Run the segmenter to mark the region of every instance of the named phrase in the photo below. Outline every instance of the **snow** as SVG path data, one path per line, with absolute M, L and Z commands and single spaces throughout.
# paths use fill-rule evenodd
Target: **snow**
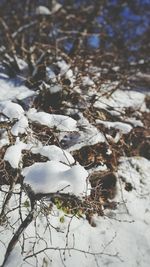
M 95 85 L 93 81 L 91 80 L 89 76 L 85 76 L 82 78 L 82 82 L 85 87 L 86 85 L 89 86 L 94 86 Z
M 75 161 L 71 154 L 68 152 L 54 145 L 46 146 L 42 146 L 42 144 L 39 144 L 37 147 L 36 145 L 31 143 L 27 144 L 23 142 L 19 141 L 19 139 L 17 139 L 15 145 L 9 146 L 6 151 L 5 153 L 4 160 L 8 161 L 13 168 L 18 168 L 22 157 L 22 150 L 27 149 L 25 150 L 29 150 L 30 149 L 33 154 L 41 154 L 41 155 L 46 157 L 50 160 L 54 160 L 59 162 L 59 161 L 69 165 L 73 164 Z M 7 145 L 7 138 L 5 142 L 5 140 L 3 140 L 2 144 L 6 142 Z M 7 136 L 5 137 L 4 135 L 5 139 Z
M 0 148 L 4 146 L 9 144 L 9 139 L 7 131 L 4 131 L 2 134 L 0 131 L 1 136 L 0 141 Z
M 62 86 L 58 84 L 56 85 L 52 85 L 49 89 L 50 93 L 52 94 L 57 93 L 62 91 Z
M 51 160 L 53 161 L 49 161 L 42 163 L 35 163 L 29 167 L 24 168 L 22 172 L 22 174 L 25 178 L 24 179 L 24 183 L 30 185 L 34 193 L 54 193 L 60 191 L 64 193 L 71 193 L 76 195 L 77 196 L 81 196 L 85 194 L 86 190 L 86 179 L 88 176 L 88 172 L 80 165 L 76 165 L 72 167 L 70 167 L 64 164 L 57 161 Z
M 125 122 L 129 123 L 127 122 L 131 123 L 134 127 L 144 127 L 143 123 L 141 123 L 143 122 L 134 118 L 129 118 L 125 119 Z
M 12 119 L 16 119 L 21 117 L 24 113 L 24 111 L 22 107 L 18 104 L 17 103 L 13 103 L 10 101 L 6 101 L 2 103 L 0 103 L 0 108 L 2 113 L 12 120 Z
M 75 79 L 73 73 L 73 72 L 70 68 L 66 73 L 65 75 L 66 79 L 69 79 L 71 84 L 70 83 L 70 87 L 73 87 Z
M 54 206 L 52 210 L 46 215 L 42 214 L 36 217 L 24 232 L 24 243 L 25 249 L 23 254 L 20 253 L 20 246 L 19 242 L 14 248 L 12 253 L 6 266 L 21 266 L 28 267 L 31 263 L 34 267 L 36 264 L 36 258 L 32 257 L 23 262 L 23 258 L 33 254 L 33 243 L 34 245 L 34 253 L 46 248 L 46 250 L 37 255 L 39 265 L 42 266 L 43 258 L 47 261 L 47 265 L 55 267 L 62 266 L 62 260 L 66 267 L 74 266 L 93 267 L 101 266 L 118 267 L 122 266 L 137 267 L 137 266 L 148 267 L 150 260 L 150 238 L 149 240 L 150 230 L 149 226 L 150 224 L 150 179 L 149 174 L 150 166 L 150 162 L 144 158 L 140 157 L 125 158 L 123 157 L 120 161 L 119 169 L 117 173 L 120 180 L 118 183 L 118 191 L 116 197 L 116 201 L 118 202 L 118 206 L 116 210 L 105 210 L 105 217 L 98 217 L 96 214 L 93 219 L 97 226 L 92 228 L 83 215 L 80 219 L 76 216 L 65 214 Z M 50 167 L 50 172 L 53 173 L 57 170 L 47 161 L 45 169 L 41 164 L 36 167 L 24 169 L 26 173 L 26 178 L 31 184 L 31 178 L 33 178 L 32 183 L 33 187 L 37 189 L 37 193 L 39 188 L 43 186 L 41 182 L 41 169 L 45 170 L 45 174 L 44 178 L 50 188 L 55 188 L 49 185 L 56 180 L 49 180 L 47 172 Z M 7 209 L 12 212 L 8 219 L 17 227 L 17 219 L 19 215 L 18 209 L 14 210 L 19 200 L 19 195 L 13 196 Z M 6 246 L 12 236 L 10 228 L 5 228 L 2 224 L 0 228 L 2 240 Z M 73 181 L 71 176 L 72 172 L 71 168 L 61 163 L 53 163 L 60 167 L 62 174 L 67 173 L 67 179 Z M 23 193 L 21 210 L 24 218 L 28 213 L 28 209 L 22 204 L 28 199 Z M 124 179 L 134 185 L 133 191 L 129 192 L 124 189 Z M 49 199 L 46 198 L 42 207 L 42 202 L 39 206 L 39 211 L 43 208 L 49 207 Z M 5 246 L 1 243 L 0 263 L 2 262 L 5 251 Z M 40 179 L 40 187 L 36 186 L 36 179 Z M 64 223 L 59 220 L 64 215 Z M 60 172 L 56 178 L 59 179 Z M 37 176 L 34 175 L 37 170 Z M 51 224 L 48 226 L 48 221 Z M 23 242 L 21 237 L 20 242 Z M 0 192 L 2 196 L 4 193 Z
M 28 147 L 28 145 L 22 142 L 17 139 L 15 145 L 9 146 L 6 151 L 4 156 L 4 160 L 9 162 L 12 167 L 15 168 L 19 168 L 19 165 L 21 161 L 22 157 L 22 150 L 27 149 Z
M 145 109 L 145 103 L 144 105 L 145 95 L 141 92 L 139 92 L 127 90 L 122 90 L 118 89 L 108 98 L 107 96 L 103 96 L 99 95 L 99 99 L 94 103 L 94 107 L 107 109 L 108 107 L 117 111 L 119 111 L 123 112 L 125 108 L 127 108 L 131 107 L 131 108 L 136 110 L 140 110 L 144 111 Z M 111 91 L 110 88 L 109 90 Z M 109 94 L 109 91 L 108 92 Z
M 150 164 L 146 159 L 142 158 L 135 159 L 133 160 L 135 164 L 130 169 L 130 173 L 126 168 L 126 158 L 122 158 L 122 163 L 120 166 L 119 173 L 122 169 L 126 169 L 125 176 L 129 179 L 130 175 L 138 181 L 136 189 L 133 193 L 123 190 L 123 194 L 129 214 L 127 212 L 123 207 L 122 198 L 118 190 L 117 198 L 120 202 L 118 209 L 113 211 L 107 211 L 106 217 L 95 217 L 96 228 L 92 228 L 84 218 L 78 219 L 75 216 L 72 220 L 69 217 L 65 216 L 65 223 L 60 223 L 59 219 L 62 215 L 60 211 L 54 209 L 55 216 L 51 216 L 51 224 L 59 229 L 59 233 L 52 229 L 52 247 L 62 247 L 66 247 L 66 242 L 67 242 L 67 248 L 72 247 L 79 250 L 101 254 L 95 256 L 86 254 L 86 256 L 78 251 L 71 250 L 70 253 L 64 250 L 66 261 L 65 259 L 65 264 L 67 267 L 80 265 L 81 266 L 91 266 L 96 267 L 98 262 L 102 266 L 121 267 L 119 266 L 127 267 L 138 266 L 138 264 L 143 267 L 149 267 L 150 254 L 148 252 L 150 248 L 149 234 L 150 232 L 149 228 L 150 218 L 148 215 L 150 201 L 148 191 L 150 194 L 150 180 L 148 174 L 145 177 L 144 181 L 145 183 L 144 187 L 146 190 L 142 198 L 136 190 L 139 190 L 140 186 L 139 182 L 140 178 L 138 171 L 136 172 L 136 165 L 140 166 L 142 175 L 150 168 Z M 54 266 L 62 266 L 61 258 L 58 257 L 59 253 L 56 251 L 48 251 Z M 38 231 L 43 238 L 43 232 L 42 228 L 44 224 L 44 217 L 42 221 L 38 220 L 38 223 L 42 225 L 38 227 Z M 67 241 L 64 238 L 67 232 L 68 224 L 70 220 L 69 236 Z M 118 253 L 119 258 L 108 255 L 115 255 Z M 35 250 L 40 251 L 39 244 Z M 30 229 L 32 234 L 33 225 Z M 135 171 L 137 175 L 135 177 Z M 45 232 L 45 238 L 47 235 Z
M 119 115 L 122 121 L 103 121 L 98 119 L 92 124 L 80 113 L 78 122 L 70 117 L 63 115 L 51 114 L 31 108 L 26 113 L 19 104 L 14 102 L 18 99 L 23 99 L 36 93 L 21 85 L 3 74 L 0 77 L 1 86 L 0 101 L 0 112 L 5 115 L 1 122 L 7 118 L 13 123 L 10 132 L 13 136 L 12 142 L 8 148 L 2 148 L 5 152 L 2 162 L 7 160 L 12 168 L 19 168 L 24 178 L 23 185 L 16 184 L 12 190 L 13 193 L 8 202 L 5 209 L 6 221 L 0 224 L 0 265 L 2 264 L 6 249 L 12 237 L 31 209 L 29 199 L 24 190 L 24 186 L 29 185 L 35 194 L 49 194 L 36 202 L 34 218 L 14 247 L 5 266 L 20 267 L 37 266 L 68 267 L 72 266 L 95 267 L 99 266 L 120 267 L 148 267 L 150 260 L 150 179 L 150 163 L 147 159 L 140 157 L 121 157 L 116 171 L 117 181 L 117 190 L 115 198 L 118 207 L 114 210 L 104 210 L 104 216 L 93 215 L 93 220 L 97 227 L 92 227 L 86 219 L 84 214 L 80 216 L 65 212 L 51 203 L 50 194 L 59 192 L 77 196 L 81 199 L 90 193 L 90 187 L 87 182 L 89 174 L 93 171 L 106 171 L 107 167 L 105 164 L 92 169 L 87 172 L 84 167 L 76 163 L 70 152 L 87 145 L 92 145 L 103 142 L 108 144 L 104 135 L 96 126 L 99 122 L 109 128 L 114 128 L 118 130 L 115 137 L 106 134 L 107 140 L 112 139 L 116 144 L 119 140 L 122 133 L 127 134 L 135 127 L 143 127 L 143 123 L 138 119 L 141 111 L 147 111 L 145 104 L 145 93 L 127 90 L 114 89 L 119 86 L 117 82 L 102 85 L 98 93 L 95 89 L 93 81 L 87 76 L 83 76 L 83 84 L 91 90 L 88 96 L 82 96 L 86 99 L 96 92 L 98 98 L 93 107 L 103 108 L 113 115 Z M 66 142 L 67 151 L 55 145 L 44 145 L 35 137 L 28 125 L 34 122 L 56 129 L 56 136 L 60 144 Z M 29 150 L 34 154 L 39 154 L 48 158 L 46 162 L 37 162 L 23 169 L 22 156 L 22 150 Z M 74 75 L 68 63 L 60 59 L 57 64 L 60 69 L 58 79 L 64 76 L 70 80 L 72 85 L 74 81 Z M 7 192 L 10 192 L 10 187 L 6 185 L 1 185 L 0 196 L 0 212 L 3 207 Z M 10 140 L 6 130 L 2 127 L 1 132 L 0 148 L 9 144 Z M 51 93 L 61 92 L 63 88 L 60 84 L 51 85 L 49 89 Z M 51 69 L 47 68 L 47 77 L 56 83 L 56 75 Z M 138 116 L 136 112 L 129 119 L 125 113 L 126 107 L 138 111 Z M 26 63 L 18 59 L 19 67 L 21 71 L 27 68 Z M 125 190 L 126 183 L 131 183 L 132 191 Z M 111 154 L 113 150 L 108 148 L 106 154 Z M 112 69 L 118 71 L 118 65 Z M 91 209 L 87 205 L 87 213 Z M 25 260 L 28 255 L 32 257 Z M 115 92 L 108 96 L 113 90 Z M 31 255 L 37 253 L 36 257 Z M 44 252 L 38 252 L 44 249 Z
M 51 146 L 41 146 L 34 148 L 34 147 L 31 149 L 32 153 L 37 154 L 39 153 L 40 154 L 46 157 L 48 157 L 49 160 L 54 160 L 62 162 L 66 164 L 73 164 L 75 160 L 74 159 L 70 153 L 54 145 L 49 145 Z
M 51 15 L 51 13 L 49 9 L 45 6 L 38 6 L 36 9 L 36 14 L 39 15 Z
M 70 85 L 71 88 L 73 86 L 75 78 L 73 72 L 71 68 L 70 70 L 70 66 L 66 61 L 62 60 L 59 60 L 57 63 L 57 65 L 60 69 L 60 75 L 59 73 L 58 77 L 65 76 L 65 78 L 70 80 L 71 84 Z
M 148 189 L 145 185 L 149 182 L 150 163 L 147 159 L 140 157 L 132 157 L 126 158 L 122 157 L 124 158 L 120 158 L 120 163 L 119 167 L 118 174 L 124 181 L 131 183 L 134 189 L 136 194 L 140 196 L 141 194 L 141 197 L 149 193 L 149 187 Z M 129 174 L 130 172 L 130 176 Z
M 116 72 L 117 72 L 121 69 L 120 68 L 119 66 L 116 66 L 112 67 L 112 70 Z
M 16 99 L 22 100 L 23 99 L 29 97 L 36 94 L 35 93 L 35 92 L 31 90 L 29 90 L 26 86 L 18 84 L 13 80 L 6 77 L 7 78 L 2 78 L 0 77 L 1 90 L 0 93 L 0 101 L 4 101 Z
M 19 136 L 17 135 L 22 134 L 26 133 L 28 126 L 28 121 L 26 117 L 27 116 L 22 115 L 18 121 L 13 125 L 11 129 L 11 133 L 15 136 Z
M 20 71 L 24 73 L 28 71 L 28 66 L 27 62 L 20 58 L 16 56 L 15 55 L 15 59 L 20 70 Z
M 53 1 L 52 4 L 52 12 L 53 14 L 57 12 L 62 6 L 61 4 L 55 1 Z
M 46 67 L 46 74 L 49 80 L 50 79 L 53 81 L 51 82 L 56 82 L 57 81 L 56 76 L 52 69 L 50 67 Z
M 116 122 L 104 121 L 97 119 L 96 122 L 98 124 L 102 124 L 109 129 L 112 128 L 118 129 L 118 130 L 124 134 L 125 134 L 129 133 L 132 129 L 133 128 L 130 124 L 121 122 Z
M 80 120 L 78 120 L 78 126 L 79 130 L 75 129 L 77 130 L 73 132 L 63 132 L 58 135 L 59 142 L 62 143 L 65 148 L 67 148 L 67 150 L 71 152 L 72 151 L 79 149 L 84 146 L 91 145 L 93 145 L 97 143 L 102 143 L 106 141 L 106 140 L 102 132 L 99 131 L 96 127 L 89 123 L 89 121 L 80 113 L 79 112 L 80 118 Z
M 57 62 L 57 64 L 60 69 L 60 70 L 61 75 L 65 75 L 63 74 L 67 73 L 68 69 L 69 71 L 70 65 L 69 65 L 63 60 L 61 60 Z
M 43 125 L 46 125 L 51 128 L 56 127 L 58 130 L 63 131 L 72 131 L 76 130 L 76 124 L 77 124 L 75 120 L 67 116 L 61 115 L 51 114 L 44 112 L 37 112 L 36 109 L 32 108 L 27 113 L 28 118 L 32 121 L 37 122 Z

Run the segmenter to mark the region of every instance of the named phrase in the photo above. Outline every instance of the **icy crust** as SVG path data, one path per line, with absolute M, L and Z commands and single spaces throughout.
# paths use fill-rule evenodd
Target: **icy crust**
M 56 127 L 58 130 L 63 131 L 72 131 L 76 130 L 77 122 L 73 119 L 67 116 L 61 115 L 51 114 L 44 112 L 37 112 L 37 110 L 33 108 L 27 112 L 27 117 L 32 121 L 37 122 L 43 125 L 46 125 L 51 128 Z
M 86 193 L 87 189 L 86 183 L 86 179 L 88 176 L 88 172 L 80 165 L 76 165 L 72 167 L 70 167 L 64 164 L 54 160 L 50 161 L 49 161 L 42 163 L 35 163 L 29 167 L 24 168 L 22 172 L 22 174 L 25 178 L 24 179 L 24 184 L 30 185 L 31 189 L 33 190 L 35 194 L 40 193 L 42 194 L 47 193 L 56 193 L 54 192 L 69 193 L 74 194 L 77 196 L 82 196 Z

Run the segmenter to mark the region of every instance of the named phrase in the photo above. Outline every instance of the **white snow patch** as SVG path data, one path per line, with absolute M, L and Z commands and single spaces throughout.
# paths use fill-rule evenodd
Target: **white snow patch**
M 2 132 L 4 133 L 0 133 L 1 134 L 0 143 L 0 148 L 4 146 L 9 144 L 9 139 L 7 131 Z
M 122 137 L 122 134 L 119 130 L 113 138 L 111 135 L 106 134 L 106 136 L 108 139 L 109 140 L 114 143 L 118 143 L 121 137 Z
M 150 188 L 145 186 L 148 183 L 150 183 L 149 173 L 150 171 L 150 160 L 149 162 L 146 158 L 140 157 L 133 157 L 129 158 L 123 157 L 120 160 L 119 170 L 118 171 L 118 175 L 125 181 L 131 183 L 134 189 L 136 194 L 140 196 L 148 194 Z
M 104 121 L 97 119 L 96 122 L 98 124 L 102 124 L 109 129 L 112 128 L 118 129 L 118 130 L 124 134 L 125 134 L 129 133 L 132 129 L 133 127 L 129 124 L 121 122 L 116 122 Z
M 142 122 L 143 121 L 138 120 L 135 118 L 127 118 L 126 117 L 125 122 L 129 123 L 127 122 L 131 123 L 134 127 L 143 127 L 144 126 Z
M 49 90 L 51 94 L 57 93 L 62 91 L 62 86 L 59 84 L 54 85 L 50 86 Z
M 70 86 L 71 87 L 73 87 L 75 80 L 73 73 L 73 72 L 70 68 L 66 73 L 65 75 L 66 79 L 69 79 L 71 83 Z
M 64 193 L 69 193 L 74 194 L 78 196 L 83 196 L 86 192 L 86 179 L 88 176 L 88 172 L 80 165 L 76 165 L 72 167 L 70 167 L 64 164 L 57 161 L 51 160 L 53 161 L 49 161 L 42 163 L 35 163 L 29 167 L 24 168 L 22 172 L 22 174 L 25 178 L 24 179 L 24 183 L 30 185 L 32 189 L 35 193 L 54 193 L 60 191 Z
M 72 131 L 76 130 L 76 124 L 77 124 L 75 120 L 67 116 L 61 115 L 51 114 L 44 112 L 37 112 L 36 109 L 32 108 L 27 113 L 28 118 L 32 121 L 34 121 L 39 123 L 43 125 L 46 125 L 51 128 L 56 127 L 58 130 L 63 131 Z
M 13 125 L 11 129 L 11 133 L 15 136 L 18 136 L 18 134 L 22 134 L 26 133 L 28 126 L 28 121 L 27 119 L 23 114 L 20 119 Z
M 82 82 L 85 87 L 86 85 L 89 86 L 94 86 L 95 85 L 93 81 L 94 80 L 91 80 L 89 76 L 86 76 L 82 77 Z
M 34 244 L 34 254 L 47 247 L 46 254 L 41 252 L 37 255 L 38 263 L 41 267 L 43 263 L 43 257 L 47 262 L 47 266 L 51 266 L 55 267 L 62 266 L 62 260 L 65 255 L 65 267 L 73 266 L 94 267 L 100 266 L 119 267 L 136 267 L 140 266 L 145 267 L 149 267 L 150 257 L 150 227 L 150 179 L 149 174 L 150 166 L 150 162 L 143 158 L 135 157 L 133 158 L 121 158 L 118 173 L 119 177 L 121 176 L 129 182 L 132 182 L 134 187 L 132 191 L 128 192 L 124 190 L 124 184 L 120 178 L 122 191 L 118 182 L 118 190 L 116 200 L 120 203 L 116 210 L 105 210 L 106 216 L 102 217 L 95 216 L 94 221 L 97 227 L 92 227 L 83 216 L 79 220 L 76 216 L 66 215 L 60 210 L 54 207 L 50 213 L 46 215 L 40 214 L 33 221 L 24 232 L 25 240 L 24 246 L 25 248 L 24 253 L 19 255 L 17 246 L 21 247 L 22 241 L 21 237 L 8 261 L 9 265 L 11 260 L 11 266 L 15 266 L 22 260 L 27 256 L 32 255 L 33 251 L 33 242 Z M 0 256 L 0 265 L 2 263 L 8 243 L 14 234 L 13 229 L 0 224 L 1 238 L 0 247 L 1 251 Z M 19 217 L 19 209 L 12 209 L 18 206 L 20 195 L 13 195 L 9 203 L 9 223 L 17 228 L 16 222 Z M 27 198 L 23 192 L 21 210 L 25 218 L 29 211 L 23 205 Z M 34 256 L 23 262 L 23 266 L 28 267 L 29 264 L 36 265 L 36 260 Z M 37 184 L 35 172 L 30 169 L 26 171 L 33 175 L 34 180 L 33 185 Z M 63 173 L 71 171 L 69 167 L 62 164 L 64 169 Z M 50 203 L 48 199 L 44 201 L 43 207 L 49 207 Z M 39 177 L 39 181 L 44 176 L 40 174 L 40 166 L 37 170 Z M 1 199 L 5 197 L 5 193 L 0 192 Z M 60 222 L 61 216 L 64 216 L 64 223 Z M 59 248 L 63 248 L 61 256 Z M 53 227 L 49 227 L 48 221 Z M 44 165 L 41 172 L 43 175 Z M 6 190 L 6 186 L 1 189 Z M 123 194 L 124 201 L 121 199 Z M 40 204 L 39 211 L 42 208 Z M 55 181 L 54 177 L 51 181 Z M 0 206 L 3 206 L 1 201 Z M 68 224 L 69 226 L 69 234 L 68 231 Z M 40 187 L 37 186 L 38 191 Z M 84 251 L 86 251 L 86 258 Z
M 20 71 L 24 72 L 24 73 L 28 71 L 28 66 L 27 62 L 20 58 L 16 56 L 15 55 L 15 59 L 17 63 L 20 70 Z
M 43 5 L 39 6 L 36 8 L 36 14 L 39 15 L 51 15 L 51 13 L 49 9 L 45 6 L 41 6 Z
M 30 145 L 28 145 L 22 142 L 17 139 L 15 145 L 13 145 L 7 148 L 7 149 L 4 156 L 4 160 L 9 162 L 12 167 L 14 168 L 18 168 L 22 158 L 22 150 L 27 149 L 28 149 L 32 146 Z
M 132 109 L 145 111 L 145 105 L 144 101 L 145 99 L 145 95 L 141 92 L 132 91 L 124 90 L 119 90 L 119 89 L 115 91 L 109 98 L 104 96 L 99 95 L 99 99 L 94 103 L 94 107 L 107 109 L 108 107 L 113 109 L 117 111 L 121 111 L 123 112 L 125 108 L 133 107 L 132 108 Z M 111 91 L 110 88 L 109 91 Z
M 77 140 L 76 144 L 69 146 L 68 151 L 73 151 L 79 149 L 84 146 L 89 145 L 93 145 L 97 143 L 102 143 L 106 141 L 105 137 L 102 132 L 99 131 L 96 127 L 89 123 L 89 122 L 81 113 L 80 115 L 81 119 L 78 122 L 79 127 L 83 128 L 83 129 L 78 131 L 79 135 L 78 139 Z M 68 141 L 67 138 L 67 134 L 65 138 L 66 144 L 70 142 L 72 141 L 70 139 L 69 141 L 70 136 L 68 136 Z M 63 138 L 61 135 L 60 138 L 64 139 Z
M 52 69 L 50 67 L 46 67 L 46 74 L 49 80 L 50 79 L 53 81 L 51 82 L 56 82 L 57 81 L 56 76 Z
M 57 62 L 57 64 L 60 69 L 60 70 L 61 75 L 65 75 L 63 74 L 67 73 L 68 69 L 69 71 L 70 65 L 65 62 L 64 60 L 61 60 Z
M 36 94 L 34 91 L 28 89 L 26 86 L 22 85 L 17 85 L 13 80 L 9 79 L 4 79 L 0 78 L 1 89 L 0 90 L 0 101 L 4 101 L 16 99 L 22 100 L 23 99 L 32 96 Z
M 66 164 L 73 164 L 75 161 L 71 154 L 68 152 L 54 145 L 49 145 L 51 146 L 41 146 L 34 148 L 34 147 L 31 149 L 32 153 L 37 154 L 39 153 L 40 154 L 46 157 L 48 157 L 49 160 L 54 160 L 62 162 Z
M 112 70 L 116 72 L 118 72 L 120 70 L 120 66 L 114 66 L 113 68 L 112 66 Z
M 13 103 L 10 101 L 6 101 L 2 103 L 0 103 L 0 109 L 2 113 L 12 120 L 12 119 L 21 118 L 21 117 L 24 113 L 24 111 L 22 107 L 18 104 L 17 103 Z
M 71 151 L 70 152 L 81 148 L 88 145 L 93 145 L 98 143 L 102 143 L 106 141 L 106 140 L 103 134 L 95 127 L 90 124 L 86 126 L 84 126 L 84 128 L 81 132 L 81 130 L 75 133 L 75 137 L 74 138 L 73 133 L 60 133 L 58 136 L 59 141 L 60 141 L 67 150 L 67 151 Z

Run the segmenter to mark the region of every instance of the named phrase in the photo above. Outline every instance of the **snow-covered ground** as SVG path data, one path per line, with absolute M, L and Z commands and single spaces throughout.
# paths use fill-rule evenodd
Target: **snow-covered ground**
M 68 266 L 78 266 L 89 267 L 93 266 L 126 267 L 148 267 L 150 262 L 150 163 L 147 158 L 134 156 L 129 158 L 125 156 L 120 158 L 118 168 L 115 172 L 117 179 L 117 189 L 114 201 L 118 204 L 116 209 L 106 209 L 103 216 L 93 215 L 93 227 L 87 220 L 84 213 L 80 214 L 80 210 L 75 214 L 67 212 L 57 205 L 51 205 L 50 195 L 61 192 L 74 195 L 80 199 L 90 194 L 90 184 L 88 178 L 89 172 L 74 159 L 71 153 L 84 146 L 107 142 L 106 136 L 94 125 L 87 120 L 81 113 L 78 122 L 69 115 L 50 114 L 44 111 L 31 108 L 26 111 L 18 102 L 36 93 L 24 86 L 16 85 L 7 77 L 1 77 L 0 101 L 1 123 L 9 124 L 9 130 L 5 129 L 5 125 L 1 127 L 1 136 L 0 147 L 5 150 L 2 162 L 9 163 L 11 168 L 19 171 L 24 179 L 22 186 L 18 184 L 13 186 L 9 192 L 9 185 L 2 185 L 0 192 L 0 207 L 1 211 L 0 232 L 0 265 L 13 267 L 30 266 L 50 266 L 55 267 Z M 105 109 L 112 115 L 120 116 L 122 120 L 113 122 L 99 119 L 94 123 L 103 125 L 108 129 L 113 128 L 119 133 L 116 144 L 123 134 L 127 134 L 136 126 L 143 127 L 143 122 L 136 118 L 136 112 L 149 112 L 145 103 L 145 93 L 132 91 L 123 91 L 118 89 L 108 98 L 99 94 L 93 107 Z M 46 145 L 30 137 L 33 135 L 32 122 L 54 130 L 58 139 L 58 145 Z M 24 167 L 23 157 L 24 151 L 47 158 L 44 162 L 39 160 Z M 64 61 L 58 62 L 62 74 L 66 73 L 67 78 L 71 80 L 71 86 L 75 80 L 69 65 Z M 31 207 L 28 189 L 34 194 L 44 194 L 43 198 L 36 200 L 35 207 Z M 125 107 L 135 109 L 135 117 L 129 118 L 125 116 Z M 94 82 L 87 77 L 83 77 L 83 84 L 93 88 Z M 66 149 L 62 149 L 60 144 L 62 139 L 69 143 Z M 132 186 L 131 190 L 125 190 L 126 183 Z M 29 225 L 24 226 L 27 217 L 30 221 Z M 74 133 L 75 139 L 70 140 Z M 100 94 L 105 92 L 104 87 Z M 7 262 L 2 265 L 5 258 Z
M 140 157 L 138 158 L 121 158 L 118 173 L 119 181 L 117 186 L 118 190 L 117 195 L 115 200 L 119 203 L 117 210 L 106 211 L 104 217 L 93 216 L 97 227 L 92 227 L 84 217 L 80 219 L 72 215 L 65 215 L 55 207 L 46 214 L 42 214 L 41 210 L 47 207 L 48 212 L 49 203 L 48 199 L 41 203 L 37 203 L 38 207 L 36 213 L 35 218 L 25 231 L 23 236 L 13 250 L 7 262 L 6 266 L 30 266 L 36 266 L 36 260 L 40 267 L 46 261 L 48 266 L 89 266 L 141 266 L 148 267 L 150 260 L 150 243 L 149 239 L 150 231 L 150 177 L 149 179 L 150 163 L 145 159 Z M 1 225 L 0 229 L 1 237 L 1 263 L 8 243 L 19 223 L 19 212 L 17 208 L 20 196 L 14 195 L 11 200 L 7 209 L 10 213 L 9 222 L 13 227 Z M 29 207 L 26 207 L 27 197 L 24 193 L 21 200 L 21 211 L 24 218 L 29 212 Z M 133 189 L 130 193 L 124 190 L 124 183 L 122 178 L 133 184 Z M 24 243 L 24 252 L 21 256 L 21 247 Z M 7 190 L 6 185 L 2 189 Z M 4 193 L 1 193 L 2 200 Z M 13 190 L 17 192 L 17 187 Z

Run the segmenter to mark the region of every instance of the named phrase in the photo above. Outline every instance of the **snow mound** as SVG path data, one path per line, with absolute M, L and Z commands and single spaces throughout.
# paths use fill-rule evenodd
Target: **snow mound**
M 22 172 L 22 174 L 25 178 L 24 179 L 24 184 L 26 184 L 30 185 L 32 189 L 36 194 L 39 193 L 54 193 L 60 191 L 62 192 L 60 193 L 70 193 L 79 196 L 85 195 L 87 183 L 86 185 L 86 179 L 88 176 L 88 172 L 80 165 L 76 165 L 72 167 L 70 167 L 64 164 L 57 161 L 51 160 L 53 161 L 49 161 L 42 163 L 35 163 L 29 167 L 24 168 Z

